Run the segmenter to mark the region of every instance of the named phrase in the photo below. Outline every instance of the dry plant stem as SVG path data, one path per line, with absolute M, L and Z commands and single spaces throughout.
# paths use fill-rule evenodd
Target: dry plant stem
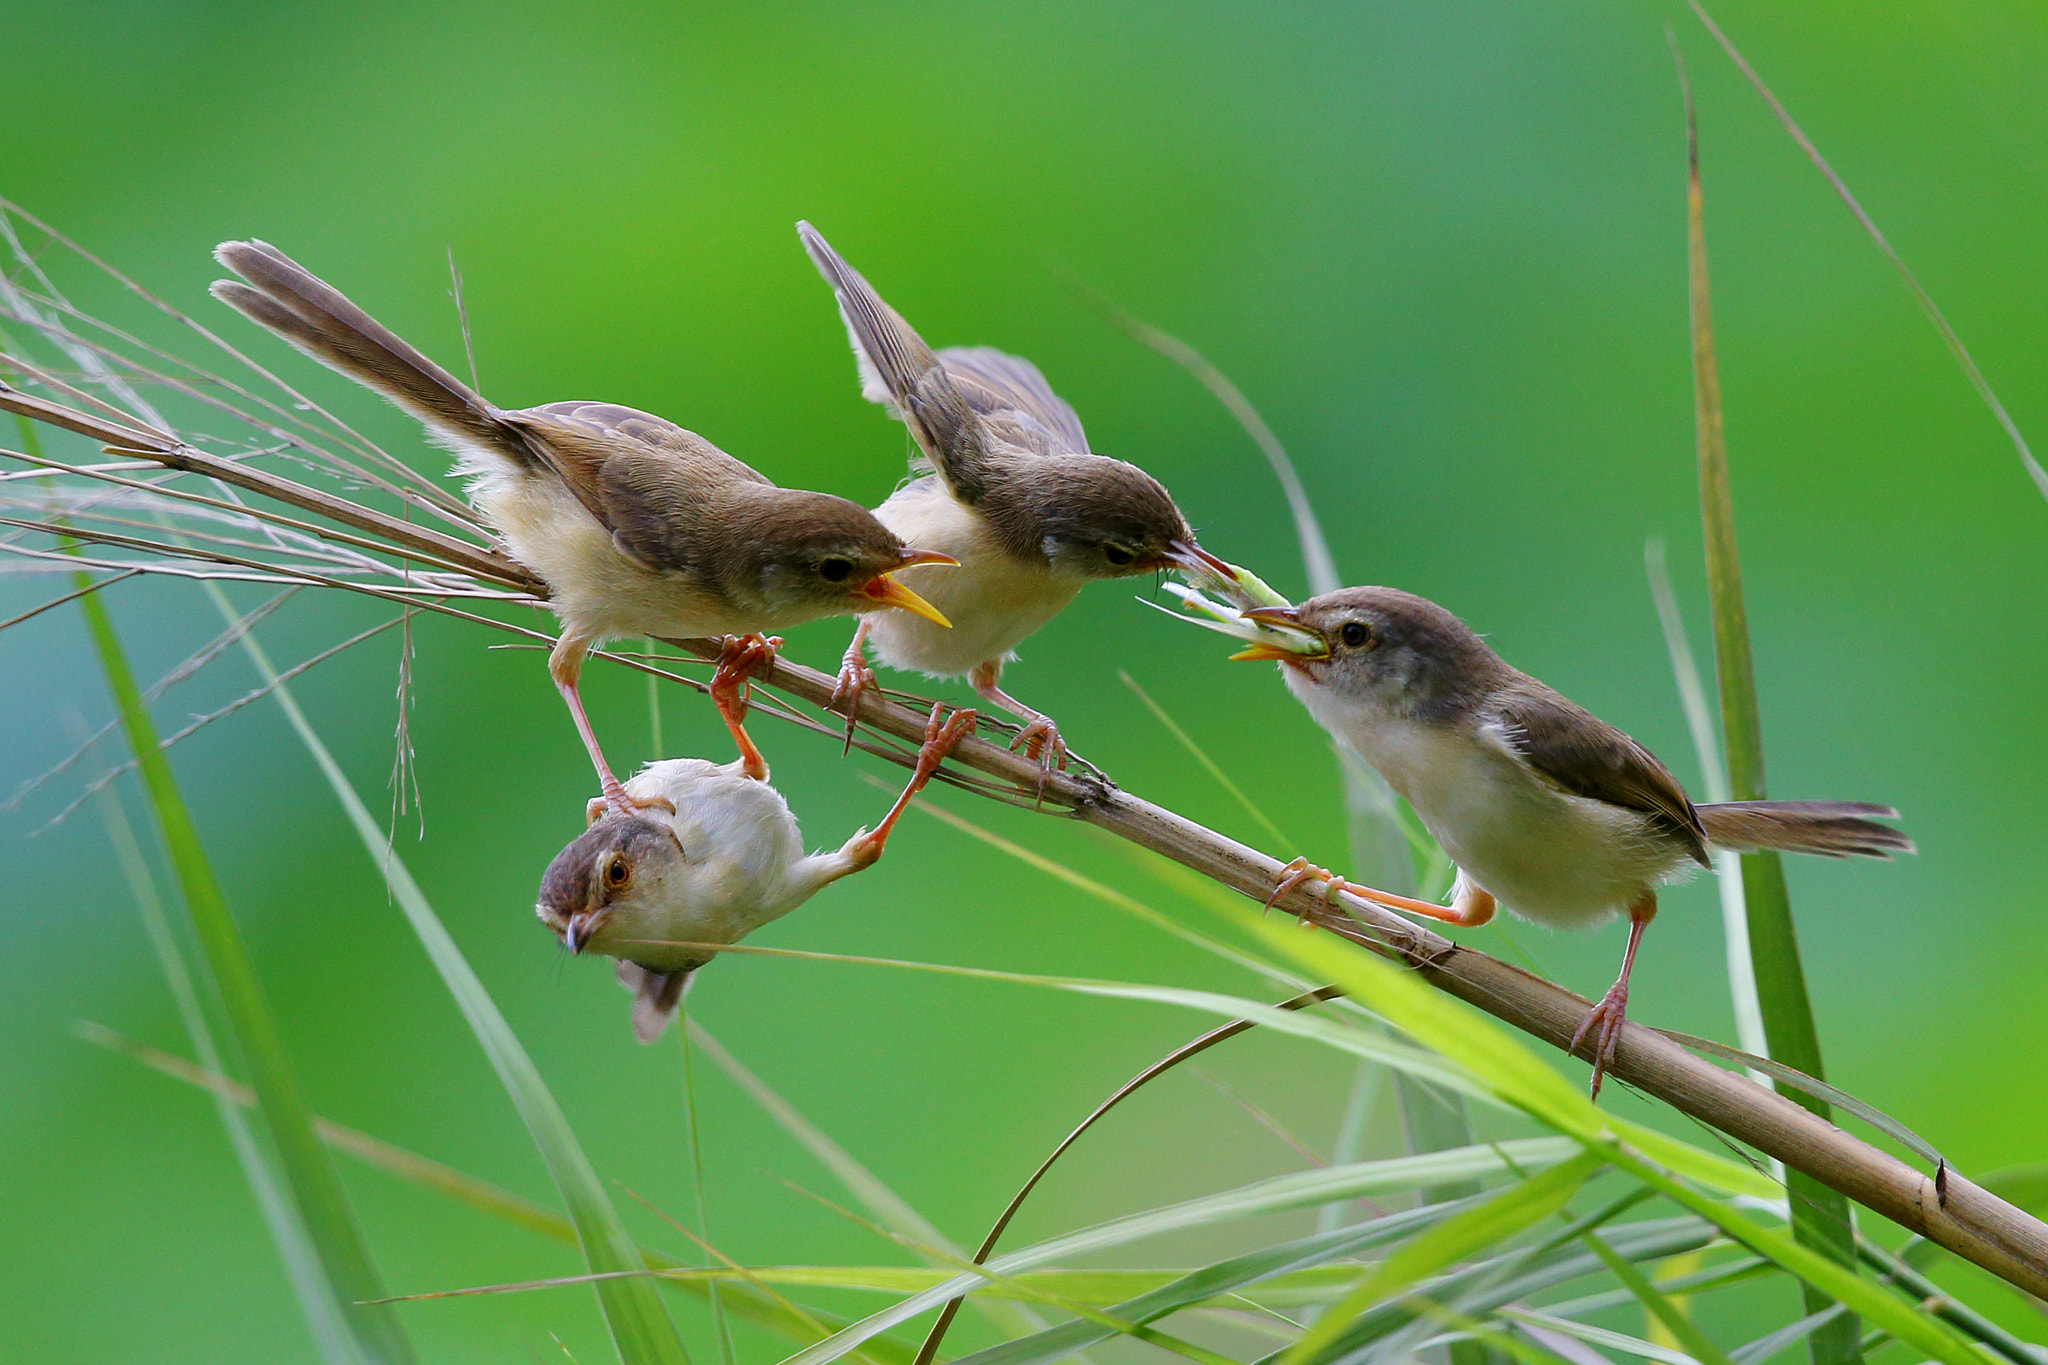
M 1633 1022 L 1626 1024 L 1609 1074 L 1814 1178 L 2030 1293 L 2048 1297 L 2048 1225 L 1949 1170 L 1930 1177 L 1741 1075 L 1695 1057 L 1670 1040 Z M 1299 887 L 1276 905 L 1412 968 L 1430 984 L 1562 1050 L 1590 1006 L 1582 997 L 1432 932 L 1363 898 Z M 1283 874 L 1281 861 L 1093 778 L 1054 772 L 988 741 L 968 737 L 954 750 L 953 761 L 1034 793 L 1044 777 L 1044 805 L 1147 848 L 1261 902 Z M 835 685 L 832 676 L 780 659 L 756 681 L 822 708 Z M 872 695 L 862 705 L 862 725 L 914 744 L 922 740 L 927 715 Z M 671 641 L 701 658 L 716 658 L 715 641 Z M 882 755 L 909 767 L 912 754 Z

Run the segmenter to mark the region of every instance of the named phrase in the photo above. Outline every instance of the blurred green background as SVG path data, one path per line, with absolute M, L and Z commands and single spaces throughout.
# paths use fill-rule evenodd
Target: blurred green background
M 504 405 L 601 396 L 673 416 L 779 480 L 879 502 L 902 473 L 903 432 L 858 398 L 842 329 L 791 228 L 809 217 L 934 344 L 992 343 L 1035 358 L 1083 416 L 1096 450 L 1138 460 L 1172 487 L 1209 546 L 1298 593 L 1300 564 L 1277 488 L 1248 440 L 1186 376 L 1108 328 L 1067 286 L 1076 277 L 1200 348 L 1238 382 L 1293 450 L 1351 581 L 1393 582 L 1445 602 L 1521 665 L 1641 738 L 1698 784 L 1642 568 L 1644 539 L 1662 535 L 1704 652 L 1684 276 L 1681 113 L 1663 27 L 1674 25 L 1698 87 L 1727 424 L 1774 795 L 1895 802 L 1923 851 L 1898 866 L 1792 864 L 1794 901 L 1832 1080 L 1913 1125 L 1967 1172 L 2048 1156 L 2048 848 L 2039 793 L 2048 750 L 2048 508 L 1888 266 L 1692 19 L 1674 4 L 693 6 L 6 3 L 0 188 L 426 467 L 439 463 L 405 420 L 242 325 L 204 297 L 216 240 L 256 234 L 299 256 L 426 350 L 461 368 L 445 259 L 460 262 L 484 391 Z M 6 950 L 0 972 L 0 1333 L 23 1361 L 307 1359 L 310 1347 L 261 1223 L 205 1099 L 69 1036 L 88 1017 L 181 1052 L 182 1036 L 93 809 L 35 831 L 121 751 L 113 747 L 0 821 Z M 971 1243 L 1029 1167 L 1112 1085 L 1209 1021 L 1161 1010 L 870 968 L 736 957 L 707 972 L 690 1005 L 716 1036 L 954 1238 Z M 2048 441 L 2040 225 L 2048 216 L 2048 23 L 2033 5 L 1727 4 L 1716 14 L 1833 159 L 1966 337 L 2023 428 Z M 547 1177 L 485 1062 L 275 708 L 256 705 L 176 749 L 176 762 L 318 1110 L 552 1203 Z M 676 1047 L 638 1048 L 605 963 L 562 960 L 530 912 L 539 869 L 579 825 L 590 772 L 538 660 L 450 622 L 425 621 L 414 681 L 426 838 L 398 844 L 561 1099 L 599 1170 L 679 1216 L 692 1209 Z M 1264 668 L 1225 667 L 1219 643 L 1134 605 L 1139 586 L 1098 586 L 1027 646 L 1006 680 L 1126 786 L 1256 843 L 1259 834 L 1116 680 L 1128 669 L 1318 861 L 1346 863 L 1338 780 L 1324 741 Z M 911 816 L 882 864 L 760 935 L 766 944 L 1080 975 L 1240 985 L 1217 964 L 924 817 Z M 1011 1236 L 1032 1236 L 1291 1167 L 1299 1159 L 1214 1088 L 1177 1074 L 1077 1148 Z M 710 1067 L 699 1066 L 711 1236 L 743 1262 L 901 1261 L 898 1252 L 781 1183 L 837 1194 L 828 1176 Z M 345 1164 L 351 1191 L 393 1293 L 571 1273 L 574 1254 Z M 0 785 L 39 773 L 111 710 L 73 614 L 0 634 Z M 484 1361 L 608 1355 L 587 1290 L 408 1306 L 424 1357 Z M 1713 887 L 1676 890 L 1647 944 L 1632 1003 L 1641 1021 L 1731 1037 Z M 396 642 L 389 636 L 305 677 L 299 695 L 366 793 L 390 766 Z M 813 846 L 875 818 L 897 773 L 765 720 L 757 730 Z M 1252 1036 L 1204 1064 L 1326 1152 L 1350 1073 L 1329 1055 Z M 135 582 L 106 598 L 148 679 L 219 629 L 195 592 Z M 1086 832 L 939 789 L 931 799 L 1208 925 Z M 1566 937 L 1511 923 L 1469 936 L 1590 993 L 1611 979 L 1622 931 Z M 365 605 L 301 596 L 263 630 L 279 659 L 301 659 L 375 617 Z M 596 667 L 586 690 L 615 763 L 652 758 L 640 681 Z M 159 706 L 167 730 L 254 685 L 232 653 Z M 677 691 L 664 709 L 669 752 L 728 756 L 709 706 Z M 848 628 L 828 622 L 792 634 L 795 657 L 829 667 Z M 2007 1322 L 2027 1313 L 1979 1276 L 1954 1280 Z M 1760 1323 L 1794 1316 L 1783 1287 L 1754 1295 Z M 49 586 L 5 579 L 0 619 Z M 677 1308 L 694 1350 L 712 1350 L 706 1316 Z M 689 1250 L 623 1197 L 637 1231 Z M 746 1331 L 744 1359 L 780 1353 Z

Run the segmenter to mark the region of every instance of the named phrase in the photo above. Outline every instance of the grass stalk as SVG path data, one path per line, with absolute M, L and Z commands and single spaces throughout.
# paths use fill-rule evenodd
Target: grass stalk
M 415 1357 L 391 1307 L 373 1302 L 384 1294 L 340 1181 L 314 1132 L 312 1117 L 244 943 L 189 814 L 108 613 L 99 598 L 85 595 L 78 600 L 122 720 L 200 947 L 202 959 L 219 995 L 235 1048 L 245 1061 L 294 1207 L 317 1256 L 337 1320 L 345 1323 L 357 1350 L 368 1360 L 405 1365 Z
M 1686 84 L 1688 277 L 1695 388 L 1698 471 L 1729 789 L 1733 800 L 1762 800 L 1766 792 L 1761 724 L 1736 540 L 1711 311 L 1696 121 L 1690 89 Z M 1818 1037 L 1803 975 L 1780 854 L 1764 851 L 1741 856 L 1741 873 L 1752 968 L 1768 1056 L 1818 1079 L 1825 1079 Z M 1818 1250 L 1853 1274 L 1855 1267 L 1855 1235 L 1847 1199 L 1806 1172 L 1787 1171 L 1794 1236 L 1800 1244 Z M 1860 1326 L 1853 1315 L 1844 1313 L 1816 1329 L 1807 1341 L 1813 1365 L 1854 1365 L 1862 1359 Z M 1831 1300 L 1809 1281 L 1802 1286 L 1809 1315 L 1823 1311 Z M 1830 1119 L 1829 1105 L 1809 1095 L 1795 1092 L 1791 1098 L 1823 1121 Z
M 300 708 L 253 634 L 245 634 L 240 642 L 343 807 L 370 857 L 380 866 L 389 889 L 450 992 L 536 1144 L 574 1221 L 583 1255 L 593 1273 L 639 1269 L 643 1263 L 558 1104 L 515 1035 L 382 830 Z M 643 1277 L 631 1276 L 598 1280 L 595 1292 L 623 1365 L 688 1365 L 688 1355 L 654 1286 Z M 206 584 L 219 610 L 232 621 L 236 615 L 216 584 Z
M 271 1238 L 322 1359 L 332 1365 L 354 1365 L 362 1359 L 322 1269 L 319 1256 L 242 1108 L 229 1097 L 216 1093 L 212 1096 L 217 1116 L 271 1234 Z M 116 861 L 130 887 L 145 930 L 199 1066 L 211 1073 L 222 1072 L 220 1055 L 200 997 L 134 833 L 115 791 L 103 788 L 96 799 Z

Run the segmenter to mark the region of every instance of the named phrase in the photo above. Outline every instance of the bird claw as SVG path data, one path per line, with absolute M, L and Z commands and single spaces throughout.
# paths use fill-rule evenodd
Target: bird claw
M 854 861 L 854 870 L 860 870 L 872 865 L 880 856 L 895 822 L 910 801 L 926 784 L 962 739 L 972 734 L 978 716 L 974 709 L 961 709 L 944 718 L 944 704 L 935 702 L 925 727 L 912 776 L 900 797 L 883 820 L 873 831 L 861 830 L 847 842 L 843 849 Z
M 1627 987 L 1622 983 L 1616 983 L 1587 1013 L 1572 1036 L 1567 1051 L 1575 1054 L 1590 1033 L 1592 1040 L 1591 1059 L 1594 1063 L 1589 1095 L 1596 1100 L 1605 1074 L 1612 1065 L 1626 1019 Z
M 920 746 L 914 780 L 915 786 L 922 787 L 962 739 L 973 732 L 978 719 L 978 712 L 968 707 L 956 710 L 942 722 L 943 704 L 936 702 L 925 726 L 923 742 Z
M 828 705 L 830 709 L 842 710 L 847 719 L 845 742 L 842 754 L 849 753 L 857 722 L 860 703 L 866 691 L 877 686 L 876 676 L 856 646 L 849 649 L 843 658 Z
M 1064 772 L 1067 766 L 1068 751 L 1056 724 L 1049 717 L 1040 715 L 1028 723 L 1008 746 L 1011 752 L 1023 748 L 1026 757 L 1039 762 L 1043 770 L 1048 773 L 1055 767 Z
M 1312 864 L 1304 857 L 1296 857 L 1282 868 L 1281 877 L 1272 893 L 1264 900 L 1263 911 L 1270 911 L 1279 900 L 1305 882 L 1316 881 L 1323 887 L 1322 896 L 1326 902 L 1336 890 L 1360 890 L 1342 877 Z M 1304 910 L 1296 912 L 1298 920 L 1304 927 L 1315 928 L 1315 923 Z
M 743 723 L 749 704 L 749 678 L 773 668 L 782 639 L 754 634 L 742 637 L 726 636 L 708 688 L 709 694 L 733 736 L 747 776 L 758 781 L 767 781 L 769 771 L 765 760 L 744 730 Z
M 672 818 L 676 813 L 676 805 L 666 797 L 657 796 L 641 799 L 629 797 L 621 786 L 617 794 L 592 798 L 586 803 L 586 828 L 594 824 L 609 811 L 629 816 L 645 810 L 661 810 Z
M 753 634 L 740 637 L 726 636 L 710 684 L 711 695 L 735 722 L 743 720 L 748 706 L 748 679 L 773 668 L 782 638 Z

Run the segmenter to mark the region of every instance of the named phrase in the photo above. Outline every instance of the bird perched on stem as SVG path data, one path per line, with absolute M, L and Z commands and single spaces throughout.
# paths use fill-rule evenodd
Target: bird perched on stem
M 898 615 L 863 619 L 846 654 L 834 699 L 853 721 L 862 691 L 874 681 L 863 652 L 869 643 L 882 663 L 936 677 L 966 676 L 979 696 L 1027 722 L 1015 742 L 1048 768 L 1065 765 L 1065 744 L 1052 718 L 1010 697 L 998 684 L 1016 646 L 1058 614 L 1087 582 L 1181 569 L 1207 582 L 1226 567 L 1203 550 L 1168 491 L 1135 465 L 1091 453 L 1079 419 L 1029 361 L 981 346 L 933 351 L 806 222 L 798 233 L 815 265 L 833 288 L 852 344 L 864 395 L 905 422 L 921 453 L 908 482 L 874 511 L 892 531 L 960 560 L 960 569 L 946 575 L 907 574 L 953 624 L 943 633 Z
M 743 727 L 746 678 L 773 659 L 773 645 L 760 634 L 820 617 L 902 608 L 943 630 L 946 618 L 892 575 L 908 565 L 951 565 L 949 555 L 910 547 L 859 504 L 832 495 L 778 487 L 706 440 L 660 417 L 609 403 L 572 401 L 519 410 L 498 409 L 277 249 L 257 240 L 219 245 L 215 258 L 242 279 L 215 283 L 212 294 L 316 359 L 377 392 L 425 424 L 433 438 L 457 454 L 456 473 L 469 477 L 468 496 L 516 560 L 544 580 L 563 628 L 548 665 L 598 773 L 605 800 L 622 813 L 629 801 L 602 754 L 578 693 L 580 670 L 590 648 L 616 636 L 726 637 L 709 690 L 750 771 L 767 769 Z
M 618 959 L 617 977 L 635 996 L 634 1029 L 641 1042 L 652 1042 L 662 1033 L 694 971 L 717 954 L 703 944 L 730 944 L 798 907 L 826 885 L 875 864 L 898 817 L 974 721 L 976 712 L 964 709 L 941 721 L 942 708 L 934 705 L 912 778 L 875 829 L 859 831 L 836 851 L 805 856 L 798 824 L 780 794 L 742 761 L 720 766 L 693 758 L 654 762 L 627 783 L 627 794 L 643 807 L 667 808 L 668 814 L 616 813 L 602 798 L 589 802 L 587 830 L 558 854 L 545 872 L 535 912 L 573 954 L 592 951 Z
M 1297 859 L 1273 898 L 1312 877 L 1403 910 L 1467 927 L 1486 923 L 1500 907 L 1555 928 L 1589 926 L 1620 912 L 1629 915 L 1629 935 L 1619 979 L 1583 1019 L 1570 1043 L 1574 1051 L 1590 1037 L 1594 1096 L 1614 1055 L 1626 1010 L 1629 980 L 1643 931 L 1657 911 L 1657 887 L 1709 862 L 1709 847 L 1882 857 L 1915 850 L 1910 838 L 1872 818 L 1897 818 L 1890 807 L 1865 803 L 1751 801 L 1694 805 L 1668 770 L 1640 744 L 1504 661 L 1455 615 L 1423 598 L 1387 587 L 1356 587 L 1324 594 L 1292 607 L 1257 607 L 1241 614 L 1261 636 L 1233 659 L 1279 660 L 1287 687 L 1321 726 L 1373 765 L 1408 802 L 1459 868 L 1448 908 L 1360 887 Z

